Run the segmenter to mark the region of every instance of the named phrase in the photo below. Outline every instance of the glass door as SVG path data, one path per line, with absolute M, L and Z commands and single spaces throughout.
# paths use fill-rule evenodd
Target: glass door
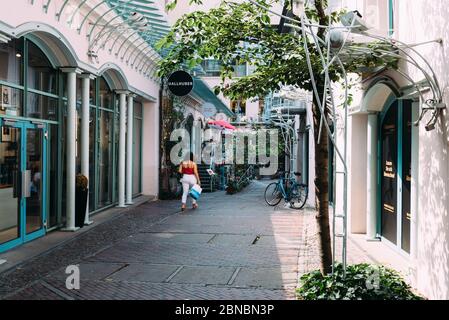
M 410 253 L 411 225 L 411 189 L 412 173 L 411 169 L 412 151 L 412 103 L 407 100 L 396 100 L 385 113 L 381 121 L 380 147 L 381 155 L 380 159 L 381 163 L 380 196 L 380 222 L 381 220 L 380 230 L 381 236 L 389 241 L 406 253 Z
M 0 252 L 7 250 L 15 246 L 34 239 L 45 234 L 46 204 L 46 125 L 20 121 L 0 119 L 1 138 L 0 143 L 0 200 L 2 204 L 0 208 Z
M 21 183 L 21 140 L 22 132 L 21 128 L 14 125 L 5 123 L 0 119 L 0 191 L 0 252 L 21 243 L 21 209 L 22 203 L 20 195 Z
M 25 241 L 29 241 L 38 236 L 43 235 L 44 223 L 44 210 L 45 200 L 43 185 L 45 176 L 44 169 L 44 133 L 44 127 L 38 125 L 28 124 L 25 126 L 26 130 L 26 140 L 25 165 L 24 179 L 26 184 L 26 190 L 24 195 L 25 205 L 25 226 Z

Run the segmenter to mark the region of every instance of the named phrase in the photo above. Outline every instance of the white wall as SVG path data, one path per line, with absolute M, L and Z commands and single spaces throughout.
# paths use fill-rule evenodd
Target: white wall
M 419 184 L 418 207 L 417 264 L 418 268 L 417 275 L 418 288 L 431 298 L 449 299 L 449 167 L 449 118 L 446 110 L 443 116 L 439 122 L 436 130 L 428 133 L 421 125 L 419 136 Z M 449 8 L 445 0 L 415 0 L 412 7 L 407 1 L 398 1 L 398 12 L 400 16 L 396 18 L 398 27 L 395 36 L 408 43 L 415 43 L 439 38 L 443 38 L 443 45 L 435 44 L 420 46 L 419 50 L 429 61 L 436 72 L 442 88 L 447 89 L 449 78 L 449 69 L 447 53 L 449 49 L 449 35 L 447 31 L 449 27 Z M 416 69 L 409 67 L 409 71 L 414 79 L 421 80 L 422 76 Z M 445 103 L 449 105 L 449 96 L 445 94 Z
M 159 147 L 160 143 L 159 132 L 159 101 L 152 103 L 143 103 L 143 124 L 142 147 L 142 193 L 145 195 L 158 196 L 159 190 L 159 157 L 160 151 Z
M 418 167 L 413 170 L 419 174 L 413 177 L 412 186 L 417 186 L 417 193 L 412 196 L 414 200 L 412 211 L 416 213 L 412 218 L 412 254 L 407 260 L 415 275 L 414 284 L 421 293 L 432 299 L 449 299 L 449 118 L 447 110 L 445 110 L 434 131 L 427 132 L 424 127 L 429 118 L 425 117 L 419 129 L 413 149 L 418 155 Z M 411 45 L 443 38 L 443 44 L 430 43 L 414 47 L 426 58 L 434 70 L 442 90 L 444 102 L 449 105 L 449 97 L 447 90 L 449 83 L 449 61 L 447 53 L 449 49 L 449 8 L 446 0 L 415 0 L 412 5 L 410 0 L 396 0 L 394 38 Z M 363 203 L 366 193 L 362 187 L 366 178 L 363 174 L 366 169 L 366 144 L 366 120 L 361 116 L 352 117 L 351 142 L 351 220 L 353 232 L 362 232 L 365 218 Z M 375 29 L 373 33 L 387 35 L 389 25 L 387 0 L 365 0 L 362 7 L 364 16 Z M 410 64 L 401 63 L 400 68 L 416 82 L 424 79 L 423 73 Z M 408 82 L 403 78 L 399 81 L 401 86 Z M 431 98 L 431 94 L 425 93 L 425 99 Z M 421 66 L 425 66 L 424 62 L 419 61 Z M 395 77 L 402 78 L 396 73 Z

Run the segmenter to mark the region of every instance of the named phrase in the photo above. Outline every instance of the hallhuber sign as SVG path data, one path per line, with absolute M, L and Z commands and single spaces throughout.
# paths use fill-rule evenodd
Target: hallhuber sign
M 188 95 L 193 89 L 193 84 L 194 82 L 192 76 L 188 73 L 184 71 L 177 71 L 173 73 L 172 73 L 168 80 L 168 87 L 171 92 L 175 95 L 180 97 Z

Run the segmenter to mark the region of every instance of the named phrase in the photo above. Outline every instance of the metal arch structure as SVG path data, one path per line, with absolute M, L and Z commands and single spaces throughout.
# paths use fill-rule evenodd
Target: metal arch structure
M 320 110 L 321 116 L 319 138 L 323 129 L 327 131 L 335 152 L 335 161 L 338 157 L 344 170 L 337 172 L 336 165 L 333 174 L 334 180 L 339 174 L 343 175 L 343 199 L 342 212 L 334 212 L 332 224 L 333 228 L 333 259 L 332 272 L 335 273 L 335 267 L 338 262 L 336 255 L 336 239 L 342 239 L 341 261 L 345 275 L 347 266 L 348 200 L 348 176 L 347 157 L 349 88 L 348 77 L 343 61 L 346 54 L 350 56 L 358 51 L 363 50 L 362 54 L 381 54 L 380 58 L 402 59 L 417 68 L 423 75 L 432 95 L 430 99 L 424 99 L 421 87 L 405 72 L 399 69 L 395 70 L 414 86 L 421 99 L 420 104 L 421 114 L 415 125 L 419 125 L 427 112 L 432 112 L 432 117 L 426 125 L 426 130 L 433 130 L 443 110 L 447 107 L 443 102 L 442 91 L 436 75 L 429 62 L 413 46 L 394 39 L 370 34 L 366 28 L 360 22 L 355 11 L 342 22 L 343 26 L 330 24 L 324 26 L 311 23 L 304 8 L 309 4 L 310 0 L 292 0 L 297 10 L 295 14 L 299 19 L 280 14 L 254 0 L 247 0 L 251 3 L 289 22 L 288 26 L 296 30 L 298 36 L 304 39 L 303 43 L 307 65 L 313 89 L 312 93 L 315 99 L 316 107 Z M 329 66 L 334 66 L 341 71 L 344 84 L 344 99 L 343 108 L 344 116 L 339 119 L 329 72 Z M 325 87 L 322 97 L 318 90 L 315 75 L 311 61 L 311 45 L 319 56 L 325 78 Z M 350 45 L 349 37 L 353 34 L 361 34 L 378 42 L 382 45 L 388 44 L 392 50 L 377 50 L 373 43 L 359 44 L 355 47 Z M 320 39 L 316 32 L 317 28 L 325 28 L 328 34 L 332 32 L 339 32 L 342 40 L 337 49 L 331 48 L 331 39 Z M 343 124 L 340 129 L 344 129 L 343 151 L 337 140 L 337 126 L 335 125 L 335 130 L 331 130 L 331 122 L 335 124 L 343 119 Z M 337 231 L 337 222 L 341 218 L 342 231 Z M 324 118 L 326 107 L 329 112 L 331 119 Z M 335 202 L 333 208 L 339 208 Z M 282 123 L 280 127 L 286 127 Z
M 133 50 L 132 49 L 128 57 L 125 61 L 126 61 L 127 64 L 135 54 L 143 45 L 148 44 L 147 42 L 148 40 L 151 41 L 152 39 L 152 35 L 147 35 L 147 36 L 143 38 L 143 42 L 135 46 Z M 122 60 L 125 59 L 126 54 L 129 50 L 132 47 L 130 46 L 129 46 L 121 58 Z M 130 65 L 133 66 L 135 62 L 135 60 L 134 59 L 134 62 Z M 138 54 L 134 57 L 137 59 Z
M 90 41 L 93 33 L 100 21 L 102 21 L 105 16 L 111 12 L 118 10 L 118 8 L 122 6 L 122 2 L 116 5 L 111 7 L 96 19 L 87 35 L 88 40 Z M 110 25 L 112 21 L 116 20 L 118 18 L 122 17 L 122 14 L 118 15 L 116 15 L 106 22 L 106 23 L 103 27 L 97 34 L 97 36 L 103 32 L 105 28 L 106 28 Z M 128 3 L 123 3 L 123 6 L 126 7 L 126 5 L 132 0 L 130 0 L 126 2 Z M 91 42 L 94 43 L 94 41 Z
M 63 0 L 56 9 L 55 17 L 57 21 L 60 21 L 64 11 L 72 1 L 75 6 L 67 22 L 70 28 L 72 25 L 75 17 L 86 5 L 87 9 L 76 30 L 80 34 L 85 24 L 89 22 L 91 26 L 86 35 L 89 41 L 88 55 L 95 57 L 100 49 L 104 49 L 111 39 L 115 40 L 109 49 L 109 53 L 113 53 L 116 45 L 124 38 L 115 54 L 118 58 L 121 54 L 123 48 L 124 52 L 121 58 L 123 60 L 131 49 L 131 52 L 127 58 L 127 65 L 133 59 L 132 66 L 141 73 L 143 72 L 145 76 L 149 76 L 152 66 L 159 56 L 155 49 L 156 42 L 162 38 L 170 31 L 170 27 L 165 16 L 157 5 L 155 0 L 100 0 L 91 6 L 87 6 L 87 0 L 78 1 L 70 0 Z M 94 21 L 90 22 L 90 18 L 102 6 L 106 7 L 104 12 L 94 18 Z M 42 5 L 45 12 L 47 13 L 52 0 L 44 0 Z M 131 41 L 133 38 L 140 43 L 135 46 L 135 41 Z M 148 57 L 150 61 L 145 61 L 145 57 Z M 104 19 L 112 13 L 110 18 Z M 34 5 L 34 0 L 30 3 Z

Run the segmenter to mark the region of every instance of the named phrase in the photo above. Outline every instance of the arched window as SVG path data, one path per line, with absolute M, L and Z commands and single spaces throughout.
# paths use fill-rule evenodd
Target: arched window
M 114 166 L 114 121 L 115 117 L 114 112 L 114 94 L 104 78 L 102 76 L 99 80 L 98 133 L 98 186 L 98 202 L 97 200 L 98 209 L 112 204 L 113 200 L 113 188 Z
M 23 39 L 17 39 L 6 43 L 0 43 L 0 115 L 15 116 L 21 116 L 23 112 L 23 91 L 15 86 L 23 86 L 23 77 L 24 43 Z

